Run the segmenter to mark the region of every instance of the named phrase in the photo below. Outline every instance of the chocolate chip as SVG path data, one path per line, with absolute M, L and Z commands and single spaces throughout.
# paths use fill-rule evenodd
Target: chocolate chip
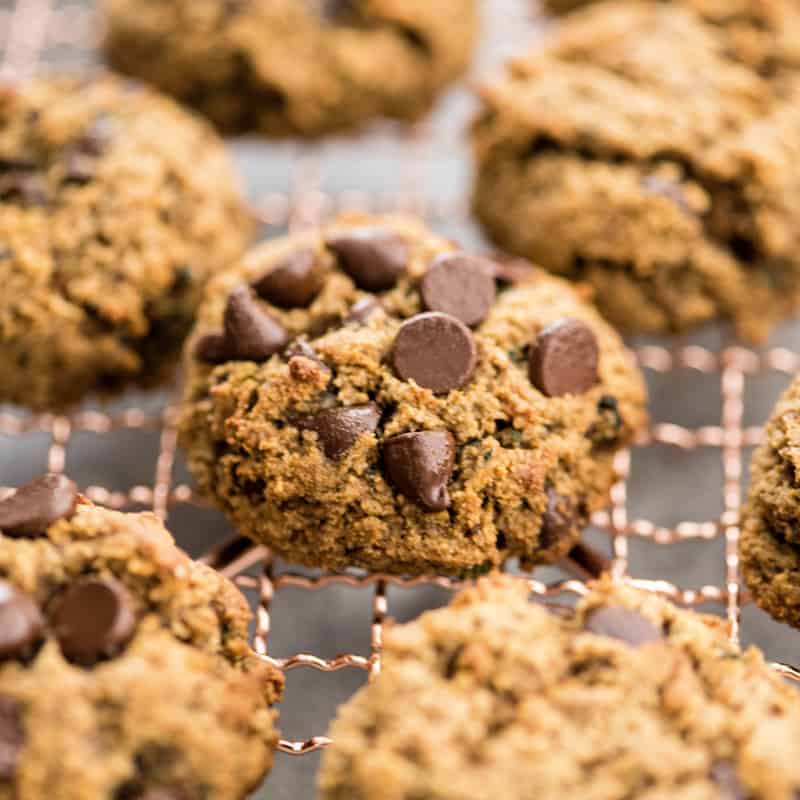
M 721 800 L 747 800 L 750 796 L 748 791 L 738 778 L 735 768 L 730 761 L 717 761 L 711 766 L 710 775 L 712 782 L 716 784 L 720 791 L 720 796 Z
M 0 660 L 12 658 L 19 659 L 27 658 L 36 644 L 41 640 L 44 629 L 44 620 L 38 608 L 31 598 L 21 592 L 8 582 L 0 580 Z
M 124 585 L 113 579 L 90 579 L 71 586 L 58 601 L 51 618 L 52 628 L 64 654 L 68 659 L 84 666 L 91 666 L 103 658 L 112 657 L 119 653 L 135 632 L 136 618 L 131 597 Z
M 540 534 L 540 545 L 545 548 L 549 547 L 559 542 L 572 537 L 576 530 L 575 510 L 571 500 L 559 494 L 553 488 L 548 488 L 546 492 L 547 498 L 547 506 L 542 518 Z
M 496 298 L 496 289 L 492 266 L 484 259 L 461 253 L 441 255 L 431 264 L 420 282 L 420 292 L 424 305 L 428 310 L 446 313 L 469 326 L 474 326 L 482 322 L 488 314 Z
M 332 459 L 339 459 L 353 446 L 362 434 L 375 432 L 380 420 L 380 410 L 373 402 L 365 405 L 342 408 L 326 409 L 307 419 L 302 426 L 316 431 L 325 454 Z
M 369 319 L 381 306 L 379 299 L 373 296 L 368 296 L 356 302 L 350 309 L 343 321 L 346 324 L 354 323 L 359 324 L 365 324 Z
M 590 613 L 585 623 L 585 629 L 592 633 L 620 640 L 636 647 L 663 639 L 663 634 L 653 623 L 636 611 L 620 606 L 600 607 Z
M 20 487 L 15 494 L 0 502 L 0 531 L 3 535 L 15 538 L 20 537 L 36 537 L 44 534 L 49 527 L 60 519 L 72 517 L 77 504 L 78 496 L 76 484 L 63 475 L 47 474 Z
M 449 507 L 450 501 L 447 485 L 453 469 L 455 454 L 455 440 L 449 432 L 437 431 L 423 431 L 396 435 L 385 441 L 383 447 L 383 456 L 389 482 L 402 494 L 430 511 L 442 511 Z
M 229 360 L 230 356 L 224 334 L 216 333 L 211 333 L 200 338 L 196 343 L 194 353 L 196 358 L 206 363 L 215 364 L 223 363 Z
M 562 319 L 552 324 L 539 333 L 536 343 L 531 350 L 529 361 L 529 374 L 531 382 L 544 394 L 550 397 L 561 396 L 568 394 L 581 394 L 589 390 L 598 380 L 599 347 L 593 331 L 584 323 L 573 319 Z
M 0 694 L 0 780 L 13 779 L 20 754 L 25 744 L 25 738 L 22 723 L 22 711 L 19 702 L 5 695 Z
M 316 254 L 313 249 L 304 249 L 295 252 L 282 259 L 276 266 L 259 279 L 253 283 L 253 288 L 261 298 L 281 308 L 303 308 L 308 306 L 318 294 L 322 287 L 323 281 Z
M 392 364 L 398 376 L 404 380 L 415 380 L 418 385 L 440 395 L 463 386 L 471 379 L 477 365 L 477 347 L 471 331 L 459 320 L 440 312 L 428 312 L 414 317 L 404 323 L 396 336 L 391 355 Z
M 386 228 L 370 226 L 351 230 L 333 235 L 326 240 L 326 244 L 336 256 L 340 268 L 349 275 L 360 289 L 372 292 L 386 291 L 394 287 L 399 277 L 406 272 L 409 254 L 409 249 L 406 242 L 400 235 Z

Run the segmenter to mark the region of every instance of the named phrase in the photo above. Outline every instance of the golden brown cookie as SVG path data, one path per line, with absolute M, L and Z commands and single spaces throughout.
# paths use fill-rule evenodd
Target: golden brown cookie
M 464 70 L 470 59 L 478 25 L 476 0 L 303 0 L 124 0 L 104 0 L 108 30 L 104 48 L 113 66 L 149 81 L 202 111 L 226 131 L 254 130 L 273 135 L 293 134 L 314 135 L 354 126 L 377 116 L 414 120 L 428 110 L 441 90 Z
M 202 287 L 211 275 L 241 255 L 250 230 L 234 174 L 221 142 L 209 126 L 150 91 L 109 75 L 84 80 L 48 79 L 21 86 L 0 86 L 0 400 L 43 410 L 60 409 L 80 401 L 89 393 L 109 394 L 130 383 L 154 384 L 169 372 L 193 318 Z
M 486 570 L 514 555 L 533 563 L 552 562 L 571 549 L 590 513 L 605 504 L 613 477 L 612 458 L 644 421 L 645 394 L 642 379 L 617 335 L 570 286 L 526 265 L 502 263 L 464 252 L 411 218 L 349 216 L 323 228 L 268 242 L 252 251 L 238 268 L 213 283 L 187 350 L 188 381 L 180 437 L 201 491 L 230 516 L 243 533 L 297 562 L 336 569 L 353 566 L 399 573 L 469 573 Z
M 529 598 L 525 582 L 495 575 L 460 593 L 451 605 L 387 632 L 382 672 L 341 708 L 330 732 L 334 743 L 324 754 L 319 783 L 322 800 L 398 800 L 414 797 L 442 800 L 633 800 L 792 800 L 800 788 L 800 711 L 795 691 L 771 670 L 755 647 L 743 653 L 730 646 L 722 620 L 680 609 L 662 598 L 603 581 L 594 586 L 574 614 L 565 608 L 558 614 Z
M 231 582 L 180 552 L 158 518 L 151 514 L 124 514 L 99 508 L 79 496 L 70 480 L 51 474 L 20 488 L 15 496 L 0 502 L 0 799 L 5 800 L 87 800 L 231 800 L 248 796 L 270 767 L 277 738 L 271 706 L 280 696 L 283 676 L 252 653 L 248 643 L 249 607 Z
M 796 170 L 800 153 L 800 112 L 796 78 L 773 83 L 729 57 L 727 41 L 718 27 L 707 24 L 690 9 L 677 4 L 609 2 L 571 14 L 535 52 L 510 64 L 502 78 L 482 90 L 483 108 L 472 129 L 478 172 L 473 199 L 475 211 L 490 235 L 509 251 L 528 257 L 557 274 L 593 285 L 599 309 L 614 323 L 627 330 L 654 333 L 681 332 L 718 317 L 730 320 L 741 337 L 760 340 L 800 303 L 800 234 L 795 223 L 800 207 Z

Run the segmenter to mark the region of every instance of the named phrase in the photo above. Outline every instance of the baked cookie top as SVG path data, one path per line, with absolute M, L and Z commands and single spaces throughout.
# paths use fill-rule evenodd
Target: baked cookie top
M 736 60 L 753 67 L 767 77 L 779 76 L 786 69 L 793 70 L 800 66 L 800 8 L 791 0 L 662 0 L 687 7 L 698 13 L 705 21 L 722 29 L 727 41 L 726 54 Z M 597 2 L 597 0 L 542 0 L 547 11 L 560 14 Z
M 796 257 L 798 234 L 794 222 L 800 206 L 795 177 L 800 127 L 796 81 L 787 79 L 779 88 L 729 57 L 724 36 L 685 6 L 657 3 L 613 2 L 595 5 L 569 16 L 536 51 L 509 64 L 502 78 L 482 89 L 483 108 L 472 130 L 478 170 L 474 207 L 490 234 L 510 251 L 532 258 L 550 270 L 594 285 L 600 310 L 613 322 L 629 330 L 659 333 L 682 331 L 719 316 L 732 320 L 739 334 L 752 339 L 763 338 L 775 322 L 792 311 L 800 299 L 800 263 Z
M 645 394 L 642 379 L 617 335 L 571 287 L 521 262 L 503 262 L 465 253 L 412 218 L 351 216 L 318 229 L 269 242 L 253 250 L 239 267 L 211 284 L 187 351 L 188 381 L 180 437 L 201 490 L 229 513 L 244 533 L 298 562 L 337 569 L 352 566 L 402 573 L 437 572 L 458 574 L 487 569 L 513 555 L 538 564 L 559 558 L 574 544 L 589 513 L 604 504 L 613 476 L 611 460 L 644 420 Z
M 764 440 L 754 454 L 752 465 L 750 494 L 743 513 L 741 548 L 743 575 L 755 601 L 778 620 L 800 627 L 800 535 L 796 523 L 800 515 L 800 391 L 800 381 L 795 380 L 782 396 L 766 426 Z
M 766 663 L 756 648 L 742 653 L 730 646 L 722 620 L 680 609 L 661 598 L 601 580 L 573 612 L 530 602 L 525 581 L 496 576 L 458 594 L 451 605 L 386 632 L 382 673 L 341 708 L 330 732 L 335 743 L 324 753 L 319 785 L 324 800 L 424 797 L 465 800 L 492 797 L 552 800 L 690 799 L 749 798 L 753 800 L 789 800 L 800 787 L 800 715 L 796 694 Z
M 238 185 L 221 141 L 207 125 L 151 91 L 107 74 L 85 79 L 44 79 L 23 85 L 4 84 L 0 88 L 0 335 L 0 399 L 39 409 L 61 408 L 80 400 L 89 392 L 109 393 L 132 381 L 152 384 L 172 364 L 190 323 L 202 288 L 209 276 L 242 254 L 251 226 L 238 192 Z
M 403 0 L 207 0 L 200 4 L 193 0 L 104 0 L 107 23 L 105 51 L 114 67 L 145 79 L 203 111 L 226 131 L 256 130 L 271 135 L 316 135 L 357 125 L 375 116 L 415 119 L 429 109 L 440 90 L 464 70 L 470 60 L 478 25 L 478 4 L 473 0 Z
M 270 768 L 277 735 L 269 706 L 280 698 L 282 674 L 257 658 L 248 645 L 249 606 L 230 581 L 179 550 L 159 519 L 150 513 L 124 514 L 96 507 L 78 495 L 71 480 L 50 474 L 24 486 L 0 504 L 0 799 L 40 800 L 57 785 L 59 798 L 160 798 L 178 800 L 245 798 Z

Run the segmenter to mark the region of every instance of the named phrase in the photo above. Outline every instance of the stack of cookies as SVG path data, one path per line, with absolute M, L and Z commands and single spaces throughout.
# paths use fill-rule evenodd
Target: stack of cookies
M 607 506 L 615 456 L 633 442 L 648 420 L 645 381 L 617 331 L 670 335 L 721 319 L 745 340 L 760 342 L 800 304 L 800 18 L 792 0 L 546 0 L 557 22 L 546 39 L 479 90 L 480 109 L 469 131 L 477 165 L 472 209 L 500 254 L 464 249 L 411 215 L 352 213 L 251 246 L 254 223 L 218 132 L 313 137 L 355 129 L 376 118 L 419 120 L 467 66 L 481 28 L 476 0 L 105 0 L 107 61 L 158 89 L 112 74 L 3 84 L 0 96 L 0 401 L 43 413 L 69 412 L 88 398 L 112 399 L 131 386 L 160 387 L 185 367 L 179 439 L 199 492 L 249 538 L 291 562 L 317 568 L 476 580 L 446 607 L 389 632 L 383 672 L 340 710 L 318 782 L 324 800 L 714 800 L 789 800 L 800 796 L 800 704 L 759 652 L 730 645 L 721 620 L 684 610 L 619 578 L 597 577 L 575 608 L 530 602 L 528 583 L 499 574 L 511 558 L 527 570 L 565 560 L 595 512 Z M 272 763 L 283 675 L 249 646 L 250 609 L 231 581 L 181 551 L 155 514 L 109 511 L 90 502 L 66 476 L 49 473 L 0 500 L 0 800 L 240 800 L 258 787 Z M 800 627 L 800 382 L 781 401 L 754 462 L 752 493 L 742 521 L 742 572 L 756 602 L 778 619 Z

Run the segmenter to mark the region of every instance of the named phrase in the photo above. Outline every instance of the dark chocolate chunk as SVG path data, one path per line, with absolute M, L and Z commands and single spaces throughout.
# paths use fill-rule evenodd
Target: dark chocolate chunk
M 280 322 L 261 308 L 251 295 L 248 287 L 240 286 L 231 293 L 225 310 L 224 327 L 226 346 L 232 357 L 237 360 L 266 361 L 271 355 L 282 350 L 289 342 L 289 334 Z
M 261 298 L 279 307 L 287 309 L 307 307 L 319 293 L 323 284 L 323 278 L 315 251 L 311 249 L 303 249 L 292 253 L 283 259 L 270 271 L 253 283 L 253 288 Z
M 574 506 L 571 500 L 557 493 L 553 488 L 549 487 L 546 492 L 547 506 L 542 518 L 540 534 L 540 544 L 543 548 L 547 548 L 565 539 L 572 537 L 576 529 L 576 519 Z
M 597 383 L 598 377 L 599 347 L 594 332 L 585 324 L 577 320 L 563 319 L 552 324 L 539 333 L 537 340 L 531 350 L 529 361 L 529 374 L 531 382 L 544 394 L 550 397 L 584 393 Z
M 442 511 L 449 507 L 450 501 L 447 485 L 453 469 L 455 454 L 455 439 L 448 431 L 419 431 L 394 436 L 384 442 L 383 455 L 388 480 L 400 493 L 430 511 Z
M 346 324 L 354 323 L 359 324 L 365 324 L 369 319 L 381 306 L 379 299 L 373 296 L 368 296 L 356 302 L 350 309 L 343 321 Z
M 32 599 L 4 580 L 0 580 L 0 659 L 24 659 L 30 656 L 36 644 L 41 641 L 44 629 L 44 620 L 37 606 Z
M 64 654 L 70 660 L 84 666 L 90 666 L 105 658 L 109 658 L 118 654 L 132 637 L 136 627 L 136 618 L 133 602 L 127 588 L 115 579 L 90 579 L 75 584 L 68 589 L 57 602 L 51 617 L 52 628 Z
M 477 366 L 478 356 L 476 342 L 470 330 L 459 320 L 440 312 L 428 312 L 414 317 L 404 323 L 397 334 L 391 354 L 391 360 L 396 374 L 403 380 L 414 380 L 417 384 L 438 394 L 443 394 L 463 386 L 470 380 Z
M 620 606 L 609 606 L 596 609 L 590 613 L 585 623 L 585 629 L 592 633 L 620 640 L 636 647 L 663 639 L 663 634 L 653 623 L 636 611 Z
M 721 800 L 747 800 L 750 796 L 748 791 L 738 778 L 735 768 L 731 762 L 727 761 L 718 761 L 713 764 L 711 768 L 710 775 L 712 782 L 716 784 L 720 791 L 720 796 Z
M 486 318 L 496 298 L 496 288 L 493 269 L 489 262 L 485 259 L 461 253 L 453 253 L 438 257 L 430 266 L 420 282 L 420 293 L 426 309 L 445 313 L 470 326 L 478 325 Z
M 22 710 L 18 701 L 6 695 L 0 694 L 0 780 L 6 780 L 13 779 L 20 754 L 25 744 L 25 738 L 22 723 Z
M 305 421 L 303 427 L 316 431 L 325 454 L 332 459 L 339 459 L 353 446 L 363 433 L 374 433 L 380 420 L 380 410 L 373 402 L 365 405 L 342 408 L 325 409 Z
M 398 234 L 387 228 L 369 226 L 335 234 L 326 240 L 326 244 L 335 255 L 341 269 L 349 275 L 360 289 L 372 292 L 386 291 L 394 287 L 401 276 L 406 272 L 409 254 L 409 249 L 405 240 Z
M 71 517 L 77 505 L 78 495 L 76 484 L 63 475 L 47 474 L 20 487 L 15 494 L 0 502 L 0 531 L 3 535 L 11 537 L 37 537 L 44 534 L 49 527 L 60 519 Z

